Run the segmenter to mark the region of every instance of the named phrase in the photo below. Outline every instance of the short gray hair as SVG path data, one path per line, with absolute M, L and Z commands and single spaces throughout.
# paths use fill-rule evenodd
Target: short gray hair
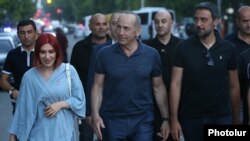
M 129 14 L 134 15 L 136 19 L 135 22 L 135 28 L 137 29 L 141 28 L 141 19 L 139 15 L 131 11 L 123 11 L 122 14 Z

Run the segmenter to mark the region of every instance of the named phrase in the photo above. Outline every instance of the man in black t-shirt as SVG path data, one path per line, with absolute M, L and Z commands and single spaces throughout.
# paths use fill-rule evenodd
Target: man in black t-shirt
M 250 61 L 250 29 L 248 24 L 247 24 L 250 20 L 250 6 L 243 6 L 238 9 L 236 17 L 236 22 L 238 29 L 237 27 L 238 30 L 226 36 L 225 35 L 225 40 L 227 40 L 231 42 L 235 45 L 237 53 L 238 63 L 238 70 L 240 86 L 241 98 L 241 116 L 242 124 L 248 124 L 247 95 L 248 90 L 249 86 L 249 81 L 247 75 L 247 68 L 248 64 Z
M 185 141 L 203 141 L 203 126 L 205 125 L 240 124 L 240 91 L 237 70 L 236 50 L 232 43 L 221 39 L 220 35 L 216 28 L 219 22 L 219 14 L 217 6 L 209 2 L 203 2 L 195 7 L 194 16 L 196 35 L 183 41 L 177 46 L 174 57 L 170 93 L 170 103 L 172 135 L 175 140 L 179 140 L 183 133 Z
M 159 11 L 155 14 L 154 19 L 154 27 L 157 33 L 155 38 L 154 39 L 145 41 L 145 44 L 149 45 L 157 50 L 161 58 L 162 67 L 163 71 L 163 80 L 166 87 L 168 94 L 169 92 L 170 82 L 171 78 L 172 62 L 173 56 L 176 46 L 180 40 L 179 38 L 171 34 L 171 30 L 173 25 L 173 18 L 170 13 L 171 12 L 164 10 L 166 11 Z M 161 130 L 159 130 L 162 123 L 160 112 L 155 102 L 154 121 L 154 136 L 153 141 L 159 141 L 162 139 L 156 134 Z M 167 139 L 171 141 L 171 137 Z
M 32 59 L 36 38 L 37 40 L 38 34 L 34 21 L 30 20 L 23 20 L 18 23 L 17 28 L 17 33 L 19 38 L 21 42 L 21 46 L 18 47 L 10 51 L 9 52 L 5 61 L 0 80 L 0 85 L 2 89 L 6 91 L 10 94 L 11 100 L 13 107 L 13 114 L 14 114 L 16 102 L 16 99 L 18 95 L 21 82 L 24 73 L 32 67 Z M 12 85 L 9 80 L 12 75 L 14 79 L 14 81 Z

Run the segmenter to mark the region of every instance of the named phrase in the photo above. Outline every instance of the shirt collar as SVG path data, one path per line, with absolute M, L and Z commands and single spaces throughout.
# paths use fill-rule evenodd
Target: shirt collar
M 21 47 L 21 52 L 25 51 L 28 52 L 30 51 L 28 51 L 22 46 Z M 34 52 L 34 47 L 31 51 Z
M 222 43 L 223 45 L 223 39 L 222 39 L 219 31 L 217 30 L 219 29 L 214 29 L 214 33 L 216 40 L 213 46 L 216 46 L 217 47 L 221 45 Z M 200 41 L 200 39 L 198 35 L 197 34 L 194 36 L 196 41 L 197 42 L 199 43 L 202 44 Z
M 146 52 L 146 50 L 144 48 L 145 44 L 141 42 L 142 41 L 137 39 L 138 44 L 138 48 L 137 49 L 133 54 L 132 56 L 137 54 L 141 54 Z M 115 46 L 117 46 L 116 49 L 117 51 L 123 54 L 124 54 L 124 53 L 119 44 L 120 43 L 115 43 Z

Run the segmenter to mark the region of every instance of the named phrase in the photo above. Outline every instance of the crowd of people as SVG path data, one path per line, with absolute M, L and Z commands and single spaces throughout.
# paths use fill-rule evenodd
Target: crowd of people
M 249 87 L 250 71 L 250 6 L 243 6 L 238 9 L 236 19 L 237 31 L 223 38 L 217 28 L 220 21 L 219 11 L 215 4 L 208 2 L 201 2 L 194 9 L 194 19 L 195 35 L 183 40 L 170 33 L 173 25 L 173 18 L 167 10 L 158 11 L 154 16 L 154 27 L 157 33 L 154 39 L 144 41 L 140 41 L 141 25 L 141 20 L 138 15 L 130 11 L 118 11 L 113 13 L 108 21 L 102 12 L 92 15 L 89 25 L 92 32 L 88 37 L 79 41 L 74 45 L 70 60 L 66 60 L 67 56 L 65 50 L 68 46 L 68 42 L 61 30 L 57 29 L 56 37 L 48 33 L 39 33 L 34 22 L 30 20 L 21 20 L 17 26 L 17 33 L 22 45 L 8 53 L 1 75 L 0 82 L 1 88 L 9 93 L 13 107 L 13 116 L 8 128 L 10 136 L 8 141 L 76 141 L 79 137 L 79 141 L 93 141 L 95 133 L 99 140 L 106 141 L 170 141 L 184 139 L 188 141 L 202 141 L 204 136 L 203 125 L 250 125 L 250 91 Z M 14 83 L 9 82 L 10 77 L 14 77 Z M 76 118 L 80 121 L 76 127 Z

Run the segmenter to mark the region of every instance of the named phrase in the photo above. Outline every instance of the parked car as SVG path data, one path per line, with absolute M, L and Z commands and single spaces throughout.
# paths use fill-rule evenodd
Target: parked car
M 16 47 L 17 46 L 20 44 L 21 44 L 21 43 L 17 35 L 17 33 L 14 29 L 14 32 L 13 30 L 10 32 L 0 32 L 0 36 L 8 36 L 12 38 Z
M 18 46 L 18 42 L 15 42 L 15 39 L 13 37 L 9 36 L 0 36 L 0 72 L 2 72 L 2 69 L 6 58 L 9 51 L 13 49 Z
M 75 28 L 74 35 L 73 33 L 74 38 L 81 38 L 86 37 L 84 36 L 85 34 L 84 26 L 82 25 L 77 25 Z
M 90 30 L 89 25 L 90 20 L 92 16 L 93 15 L 87 15 L 89 16 L 85 16 L 83 19 L 84 31 L 84 38 L 88 36 L 90 34 L 91 34 L 92 31 Z
M 53 35 L 54 36 L 56 36 L 56 33 L 53 27 L 51 26 L 47 26 L 43 28 L 42 32 L 47 33 L 49 33 Z
M 181 20 L 180 27 L 180 38 L 185 39 L 189 37 L 194 35 L 195 33 L 195 29 L 193 17 L 185 17 Z
M 163 10 L 168 10 L 170 13 L 173 19 L 173 25 L 172 32 L 175 36 L 179 36 L 178 33 L 178 29 L 176 25 L 176 17 L 175 10 L 171 9 L 168 9 L 164 7 L 144 7 L 138 10 L 134 10 L 133 12 L 139 15 L 141 19 L 141 26 L 142 30 L 140 35 L 140 39 L 143 40 L 147 40 L 151 39 L 155 37 L 156 33 L 154 26 L 154 21 L 153 23 L 154 16 L 158 11 Z

